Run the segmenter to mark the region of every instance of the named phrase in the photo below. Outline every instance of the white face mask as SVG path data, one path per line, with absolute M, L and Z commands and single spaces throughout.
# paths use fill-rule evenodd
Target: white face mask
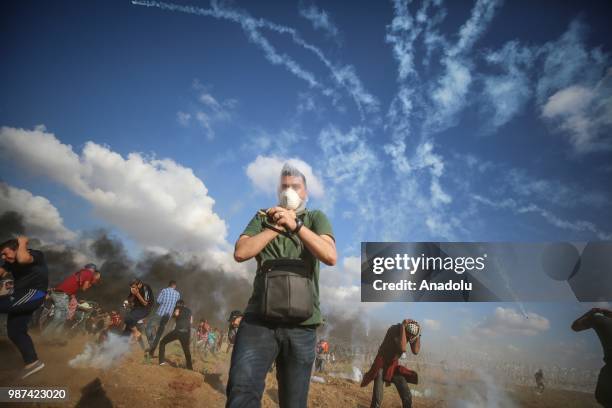
M 294 210 L 297 212 L 304 210 L 306 204 L 306 200 L 302 200 L 299 196 L 297 192 L 292 188 L 288 188 L 279 192 L 279 206 L 287 209 Z

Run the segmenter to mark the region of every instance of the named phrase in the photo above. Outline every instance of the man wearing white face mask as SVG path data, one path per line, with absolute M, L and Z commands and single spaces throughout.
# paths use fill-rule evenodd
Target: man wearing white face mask
M 249 301 L 235 339 L 227 388 L 227 407 L 259 407 L 265 386 L 265 376 L 275 361 L 280 408 L 307 406 L 311 370 L 315 357 L 316 329 L 322 322 L 319 304 L 319 262 L 334 266 L 337 257 L 332 228 L 324 212 L 306 209 L 307 196 L 306 179 L 302 172 L 286 163 L 281 172 L 279 187 L 279 205 L 255 215 L 237 241 L 234 254 L 235 261 L 242 262 L 255 257 L 257 261 L 257 268 L 252 295 Z

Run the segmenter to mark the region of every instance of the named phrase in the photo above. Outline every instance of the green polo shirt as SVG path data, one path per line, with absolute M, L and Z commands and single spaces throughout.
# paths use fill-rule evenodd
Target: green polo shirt
M 318 325 L 322 323 L 322 318 L 319 303 L 319 271 L 320 261 L 302 244 L 297 236 L 293 238 L 301 245 L 297 246 L 290 238 L 280 234 L 267 245 L 256 257 L 258 268 L 254 279 L 253 288 L 253 292 L 246 309 L 245 313 L 256 313 L 258 304 L 260 303 L 264 288 L 264 276 L 259 270 L 259 265 L 262 265 L 264 261 L 274 259 L 301 259 L 311 268 L 313 279 L 314 301 L 315 299 L 313 316 L 300 324 L 302 325 Z M 303 220 L 304 226 L 311 230 L 318 235 L 328 235 L 334 239 L 331 225 L 325 214 L 319 210 L 314 210 L 310 211 L 307 209 L 297 215 Z M 262 221 L 264 216 L 256 214 L 251 220 L 241 235 L 253 236 L 263 231 Z

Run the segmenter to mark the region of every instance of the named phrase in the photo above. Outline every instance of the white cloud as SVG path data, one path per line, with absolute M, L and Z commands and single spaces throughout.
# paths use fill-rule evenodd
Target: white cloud
M 413 16 L 410 11 L 410 1 L 395 0 L 394 4 L 394 17 L 387 29 L 386 41 L 392 45 L 394 57 L 399 62 L 398 75 L 399 88 L 387 112 L 388 123 L 386 128 L 391 131 L 391 142 L 384 145 L 383 150 L 390 156 L 396 178 L 393 191 L 388 192 L 385 215 L 387 219 L 382 220 L 385 240 L 402 239 L 402 235 L 395 225 L 402 225 L 404 230 L 410 231 L 411 240 L 457 239 L 457 232 L 466 232 L 463 220 L 465 214 L 449 210 L 447 206 L 453 202 L 453 196 L 449 188 L 442 183 L 445 173 L 446 159 L 436 147 L 432 135 L 456 123 L 458 116 L 470 102 L 469 94 L 476 78 L 471 52 L 475 44 L 490 24 L 502 1 L 495 0 L 479 0 L 475 2 L 468 19 L 462 25 L 454 41 L 450 41 L 436 31 L 448 13 L 439 1 L 424 1 Z M 420 39 L 425 50 L 425 57 L 418 56 L 424 68 L 424 74 L 421 78 L 415 57 L 416 41 Z M 429 66 L 429 57 L 440 50 L 441 74 L 437 77 L 430 75 L 437 71 Z M 409 214 L 405 209 L 405 202 L 412 203 Z
M 177 120 L 180 125 L 185 127 L 188 126 L 191 118 L 191 114 L 180 111 L 178 112 L 177 113 Z
M 562 183 L 561 181 L 544 179 L 531 176 L 524 171 L 519 169 L 512 169 L 505 171 L 504 177 L 508 184 L 512 192 L 521 196 L 530 198 L 531 200 L 544 202 L 556 205 L 562 207 L 572 207 L 580 205 L 595 207 L 601 207 L 612 204 L 609 193 L 601 191 L 587 191 L 580 185 Z
M 485 59 L 493 68 L 501 70 L 502 74 L 482 75 L 482 110 L 486 116 L 486 131 L 492 132 L 512 119 L 524 108 L 531 97 L 535 94 L 536 103 L 543 117 L 557 129 L 569 136 L 570 141 L 576 152 L 581 153 L 612 149 L 612 142 L 609 137 L 612 120 L 612 86 L 609 73 L 602 79 L 601 74 L 610 68 L 610 57 L 599 48 L 589 48 L 586 40 L 588 28 L 579 18 L 573 21 L 559 39 L 537 46 L 525 46 L 516 41 L 507 42 L 500 50 L 485 53 Z
M 550 42 L 541 47 L 539 53 L 544 57 L 544 66 L 536 87 L 537 102 L 541 105 L 553 94 L 560 90 L 575 84 L 595 84 L 601 79 L 601 75 L 609 66 L 609 57 L 598 48 L 589 49 L 586 40 L 588 28 L 578 17 L 571 24 L 558 40 Z
M 322 198 L 325 192 L 322 181 L 315 175 L 310 165 L 302 160 L 297 158 L 283 158 L 276 156 L 257 156 L 257 158 L 247 166 L 246 173 L 256 190 L 269 194 L 277 195 L 276 194 L 279 183 L 281 170 L 284 164 L 288 163 L 299 169 L 305 176 L 309 195 L 315 198 Z
M 543 116 L 547 118 L 553 118 L 559 115 L 575 114 L 584 110 L 591 102 L 594 98 L 594 93 L 589 89 L 582 86 L 571 86 L 556 93 L 549 98 L 542 111 Z
M 417 169 L 428 168 L 431 176 L 430 188 L 431 200 L 432 205 L 436 206 L 440 204 L 449 204 L 452 200 L 451 196 L 442 190 L 440 183 L 440 178 L 442 177 L 444 169 L 444 162 L 442 156 L 438 155 L 433 152 L 434 145 L 428 142 L 419 145 L 417 149 L 415 157 L 413 161 L 414 165 Z
M 294 129 L 283 129 L 274 133 L 268 132 L 262 129 L 254 129 L 246 141 L 242 144 L 241 149 L 254 154 L 283 156 L 288 154 L 292 147 L 299 142 L 307 138 Z
M 336 205 L 340 206 L 344 212 L 355 210 L 362 221 L 354 230 L 355 235 L 362 235 L 367 221 L 372 221 L 379 213 L 375 207 L 375 202 L 379 201 L 379 191 L 372 186 L 380 186 L 380 172 L 381 168 L 378 155 L 371 147 L 368 138 L 370 130 L 364 127 L 353 127 L 348 132 L 344 132 L 333 126 L 328 126 L 321 131 L 318 141 L 322 151 L 321 166 L 328 190 L 324 209 L 329 211 Z
M 453 197 L 447 189 L 442 187 L 441 181 L 445 170 L 445 158 L 440 154 L 435 152 L 433 142 L 428 141 L 418 144 L 413 153 L 406 152 L 407 146 L 399 136 L 393 144 L 384 145 L 385 152 L 392 157 L 393 168 L 397 179 L 386 206 L 385 219 L 381 220 L 385 228 L 384 240 L 399 240 L 403 238 L 396 225 L 402 225 L 404 231 L 410 231 L 410 240 L 435 240 L 440 239 L 455 240 L 459 231 L 465 231 L 460 214 L 456 211 L 449 211 L 448 205 L 453 201 Z M 411 211 L 406 211 L 406 201 L 411 203 Z
M 446 10 L 441 6 L 442 2 L 438 1 L 424 1 L 414 17 L 410 13 L 408 0 L 393 0 L 394 16 L 387 28 L 386 42 L 392 45 L 393 54 L 398 63 L 398 79 L 401 81 L 418 76 L 414 56 L 415 44 L 417 39 L 422 36 L 423 45 L 426 50 L 425 56 L 420 56 L 420 60 L 423 66 L 427 66 L 431 56 L 436 49 L 447 45 L 446 40 L 434 29 L 446 17 Z M 428 15 L 429 8 L 438 10 Z
M 512 308 L 496 307 L 494 313 L 488 317 L 475 328 L 475 333 L 489 337 L 494 337 L 499 336 L 510 335 L 533 336 L 545 332 L 550 328 L 550 324 L 549 320 L 542 316 L 531 312 L 524 315 Z
M 443 62 L 445 69 L 445 73 L 439 80 L 436 87 L 432 92 L 432 100 L 434 104 L 434 113 L 430 114 L 430 120 L 444 127 L 452 121 L 454 117 L 467 103 L 466 95 L 472 80 L 472 75 L 466 62 L 456 59 L 447 58 Z
M 484 32 L 494 16 L 496 11 L 501 4 L 500 0 L 477 0 L 471 12 L 470 18 L 463 24 L 459 31 L 459 37 L 456 43 L 444 50 L 445 55 L 442 61 L 444 73 L 438 80 L 431 92 L 432 106 L 428 114 L 427 122 L 437 130 L 441 130 L 454 124 L 457 115 L 467 106 L 469 100 L 466 96 L 473 81 L 472 64 L 467 54 L 478 39 Z
M 457 42 L 448 52 L 449 56 L 454 56 L 464 52 L 470 50 L 478 39 L 483 33 L 493 18 L 497 9 L 501 6 L 502 2 L 501 0 L 477 0 L 471 12 L 470 18 L 464 23 L 459 32 L 459 38 Z
M 394 16 L 392 22 L 387 28 L 386 42 L 392 44 L 393 48 L 393 53 L 399 64 L 398 71 L 398 78 L 402 80 L 415 73 L 414 54 L 414 43 L 422 29 L 422 25 L 415 22 L 408 9 L 408 5 L 406 1 L 395 0 L 393 5 L 394 7 Z
M 562 89 L 550 96 L 542 108 L 542 116 L 554 124 L 562 131 L 569 135 L 570 141 L 576 152 L 583 153 L 612 149 L 612 99 L 612 68 L 610 68 L 602 80 L 593 86 L 573 85 Z
M 311 22 L 315 30 L 321 29 L 330 36 L 336 38 L 339 36 L 339 31 L 337 27 L 332 22 L 330 17 L 326 11 L 322 9 L 317 8 L 314 4 L 309 5 L 311 6 L 300 5 L 299 10 L 300 15 Z
M 530 48 L 521 46 L 517 41 L 511 41 L 498 51 L 488 53 L 485 58 L 488 63 L 503 70 L 504 74 L 483 76 L 484 85 L 483 94 L 485 105 L 483 109 L 488 118 L 492 132 L 507 123 L 523 109 L 532 94 L 532 84 L 529 79 L 528 70 L 535 64 L 535 54 Z
M 214 202 L 204 184 L 192 171 L 169 159 L 148 158 L 138 153 L 130 153 L 126 158 L 104 146 L 91 142 L 86 143 L 81 154 L 75 153 L 70 145 L 63 144 L 52 134 L 41 128 L 30 130 L 2 127 L 0 131 L 0 150 L 6 153 L 6 157 L 24 170 L 41 175 L 61 184 L 90 203 L 98 216 L 117 227 L 145 248 L 156 250 L 174 250 L 205 255 L 211 266 L 223 266 L 230 270 L 241 270 L 231 258 L 231 249 L 226 240 L 227 230 L 226 224 L 213 210 Z
M 319 136 L 319 144 L 323 152 L 325 160 L 325 176 L 332 182 L 336 184 L 343 184 L 348 183 L 352 186 L 362 186 L 369 181 L 373 171 L 378 167 L 378 159 L 375 153 L 369 146 L 366 136 L 369 132 L 367 128 L 356 127 L 345 133 L 332 125 L 323 129 Z
M 0 182 L 0 215 L 8 211 L 12 211 L 20 214 L 23 218 L 23 223 L 26 231 L 29 235 L 45 241 L 68 241 L 75 238 L 76 234 L 64 226 L 62 217 L 56 207 L 51 204 L 49 200 L 41 196 L 36 196 L 26 190 L 17 188 Z
M 187 112 L 181 111 L 177 112 L 177 122 L 184 127 L 189 127 L 192 122 L 195 123 L 204 130 L 206 137 L 211 141 L 215 136 L 215 126 L 221 123 L 227 122 L 232 118 L 233 112 L 237 105 L 236 99 L 228 99 L 221 101 L 214 97 L 207 88 L 198 79 L 194 79 L 192 86 L 193 90 L 197 93 L 197 103 Z
M 430 330 L 436 331 L 440 330 L 441 326 L 441 325 L 440 321 L 431 319 L 424 319 L 424 327 Z

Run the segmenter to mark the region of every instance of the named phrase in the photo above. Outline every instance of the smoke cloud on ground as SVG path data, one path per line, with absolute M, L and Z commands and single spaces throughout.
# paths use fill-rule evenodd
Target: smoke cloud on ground
M 130 348 L 129 337 L 121 336 L 113 333 L 109 333 L 108 337 L 104 342 L 97 344 L 90 343 L 86 344 L 84 351 L 68 362 L 71 367 L 78 367 L 82 368 L 87 367 L 103 369 L 107 369 L 118 363 L 125 354 L 129 352 Z

